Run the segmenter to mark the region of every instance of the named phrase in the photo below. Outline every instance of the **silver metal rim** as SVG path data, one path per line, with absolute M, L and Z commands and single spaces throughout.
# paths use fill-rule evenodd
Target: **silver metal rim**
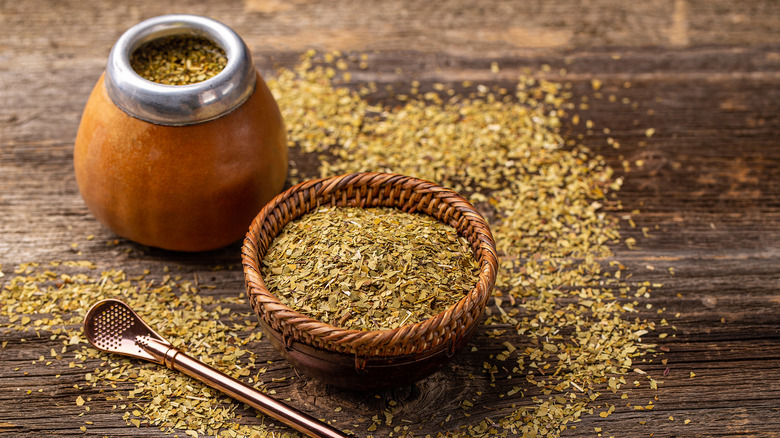
M 106 89 L 113 102 L 126 113 L 141 120 L 162 125 L 185 125 L 199 123 L 215 119 L 237 108 L 253 93 L 256 82 L 256 72 L 249 49 L 239 35 L 227 26 L 215 20 L 197 15 L 174 14 L 155 17 L 142 22 L 127 30 L 114 45 L 109 55 L 105 78 Z M 149 41 L 172 35 L 195 35 L 208 38 L 224 50 L 228 61 L 224 69 L 212 78 L 191 85 L 164 85 L 147 80 L 136 73 L 130 65 L 130 57 L 139 46 Z

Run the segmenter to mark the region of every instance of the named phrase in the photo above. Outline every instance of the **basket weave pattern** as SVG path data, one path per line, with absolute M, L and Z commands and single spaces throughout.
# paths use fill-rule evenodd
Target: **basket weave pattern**
M 430 182 L 402 175 L 381 173 L 355 173 L 324 179 L 313 180 L 301 183 L 280 194 L 264 207 L 252 223 L 244 241 L 242 256 L 246 287 L 251 305 L 258 314 L 270 327 L 280 332 L 288 347 L 297 342 L 336 352 L 355 354 L 363 357 L 378 356 L 395 356 L 421 353 L 443 345 L 453 345 L 480 319 L 495 282 L 497 267 L 495 244 L 487 224 L 473 206 L 456 193 Z M 474 288 L 459 301 L 445 311 L 419 323 L 410 324 L 391 330 L 369 331 L 348 330 L 330 325 L 301 314 L 282 303 L 267 288 L 260 274 L 260 263 L 271 243 L 286 224 L 311 211 L 324 206 L 349 207 L 393 207 L 409 213 L 424 213 L 452 226 L 469 242 L 480 267 L 479 278 Z

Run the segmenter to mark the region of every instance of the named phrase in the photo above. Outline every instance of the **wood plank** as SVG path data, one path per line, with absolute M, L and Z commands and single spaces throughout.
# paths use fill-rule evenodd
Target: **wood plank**
M 780 385 L 776 376 L 780 365 L 780 196 L 780 3 L 772 1 L 651 0 L 638 5 L 610 0 L 525 2 L 491 0 L 478 5 L 463 1 L 425 3 L 397 0 L 374 3 L 252 0 L 207 3 L 192 0 L 176 7 L 228 22 L 247 40 L 264 75 L 269 78 L 277 67 L 291 67 L 306 48 L 367 52 L 370 68 L 352 71 L 354 84 L 371 81 L 403 88 L 416 78 L 427 88 L 437 81 L 456 85 L 464 80 L 511 87 L 520 73 L 568 84 L 581 119 L 595 122 L 591 131 L 567 118 L 566 136 L 588 145 L 625 178 L 619 197 L 623 209 L 609 212 L 621 219 L 621 233 L 638 241 L 634 250 L 616 246 L 614 258 L 629 267 L 633 280 L 664 284 L 642 300 L 636 318 L 669 322 L 643 338 L 657 345 L 658 353 L 634 365 L 659 381 L 658 390 L 650 390 L 643 375 L 629 372 L 626 385 L 614 393 L 606 389 L 593 404 L 594 412 L 569 425 L 563 436 L 780 436 Z M 170 253 L 119 239 L 95 221 L 79 197 L 72 169 L 72 146 L 82 109 L 113 43 L 130 24 L 173 10 L 163 2 L 106 2 L 99 7 L 74 3 L 35 0 L 0 2 L 0 156 L 0 262 L 7 282 L 19 262 L 94 259 L 101 269 L 119 268 L 161 280 L 167 267 L 186 278 L 199 275 L 203 296 L 242 296 L 243 290 L 238 244 L 202 254 Z M 336 389 L 296 374 L 265 340 L 251 345 L 258 356 L 269 361 L 266 379 L 276 394 L 297 407 L 362 432 L 394 402 L 395 421 L 379 425 L 374 436 L 389 436 L 399 424 L 417 437 L 467 427 L 487 418 L 496 421 L 521 406 L 530 406 L 539 389 L 525 382 L 508 381 L 510 370 L 500 370 L 493 386 L 482 364 L 505 347 L 483 327 L 471 342 L 478 350 L 463 352 L 443 371 L 417 384 L 376 393 L 358 393 Z M 7 319 L 0 319 L 0 436 L 166 436 L 159 428 L 128 426 L 116 401 L 83 380 L 86 372 L 101 365 L 93 359 L 77 361 L 75 348 L 53 359 L 49 351 L 62 349 L 64 340 L 44 332 L 6 330 Z M 317 161 L 293 149 L 292 158 L 305 177 L 317 176 Z M 250 408 L 237 407 L 246 424 L 264 423 Z M 381 87 L 370 99 L 388 103 L 393 97 Z M 521 348 L 531 345 L 527 337 L 511 335 L 511 342 Z M 74 403 L 79 394 L 88 400 L 89 413 Z M 597 413 L 614 404 L 616 411 L 603 419 Z M 505 395 L 514 384 L 522 386 L 522 394 Z M 458 404 L 466 398 L 475 405 L 466 412 Z M 607 136 L 621 142 L 618 150 L 607 144 Z M 117 389 L 131 391 L 133 382 L 123 382 Z M 501 65 L 498 73 L 489 72 L 493 61 Z M 599 91 L 593 90 L 593 78 L 602 82 Z M 248 311 L 236 303 L 233 314 Z M 214 272 L 216 264 L 233 268 Z M 87 367 L 69 368 L 72 361 Z

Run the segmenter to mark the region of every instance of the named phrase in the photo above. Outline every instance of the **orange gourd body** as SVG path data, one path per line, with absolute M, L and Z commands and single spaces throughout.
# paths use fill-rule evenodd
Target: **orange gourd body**
M 255 90 L 245 102 L 232 111 L 214 120 L 183 126 L 165 126 L 144 121 L 128 115 L 113 103 L 106 90 L 103 75 L 92 91 L 84 111 L 77 135 L 74 152 L 74 166 L 78 186 L 85 203 L 97 219 L 119 235 L 142 244 L 171 250 L 200 251 L 222 247 L 241 238 L 259 210 L 283 188 L 287 173 L 288 160 L 285 129 L 279 109 L 268 87 L 258 73 Z

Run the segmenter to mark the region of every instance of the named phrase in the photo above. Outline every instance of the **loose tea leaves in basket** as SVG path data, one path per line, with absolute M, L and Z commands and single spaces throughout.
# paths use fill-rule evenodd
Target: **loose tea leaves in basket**
M 376 330 L 393 329 L 405 324 L 418 322 L 444 311 L 463 297 L 477 283 L 478 266 L 468 243 L 451 227 L 425 215 L 407 213 L 391 208 L 338 208 L 328 207 L 312 212 L 286 225 L 270 246 L 262 262 L 262 274 L 267 287 L 283 303 L 308 316 L 339 327 L 360 330 Z
M 130 60 L 133 70 L 145 79 L 165 85 L 186 85 L 204 81 L 214 76 L 223 70 L 227 63 L 227 58 L 224 51 L 210 40 L 200 37 L 185 35 L 175 35 L 167 37 L 160 38 L 147 42 L 134 51 Z

